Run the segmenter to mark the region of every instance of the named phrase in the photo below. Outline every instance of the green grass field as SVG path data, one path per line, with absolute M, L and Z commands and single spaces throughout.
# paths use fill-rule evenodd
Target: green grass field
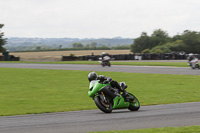
M 184 62 L 149 62 L 141 61 L 127 62 L 111 61 L 111 64 L 114 65 L 126 65 L 141 66 L 166 66 L 181 67 L 188 67 L 187 62 L 188 61 Z M 37 62 L 21 61 L 1 61 L 0 63 L 33 63 L 48 64 L 90 64 L 99 65 L 101 64 L 97 61 L 65 61 L 49 62 Z
M 78 110 L 82 110 L 97 109 L 92 99 L 88 97 L 87 93 L 89 84 L 87 77 L 89 71 L 80 71 L 58 70 L 30 69 L 8 68 L 0 68 L 0 112 L 0 116 L 8 115 L 29 114 L 51 112 L 56 112 Z M 146 105 L 165 104 L 174 103 L 193 102 L 200 101 L 200 85 L 199 87 L 200 76 L 186 75 L 176 75 L 154 74 L 137 74 L 133 73 L 111 72 L 98 72 L 99 75 L 105 75 L 111 77 L 115 80 L 120 81 L 125 81 L 128 86 L 127 91 L 135 94 L 140 101 L 142 105 Z
M 141 129 L 132 130 L 116 131 L 96 132 L 89 132 L 92 133 L 199 133 L 200 131 L 200 126 L 188 126 L 184 127 L 173 127 L 157 128 Z

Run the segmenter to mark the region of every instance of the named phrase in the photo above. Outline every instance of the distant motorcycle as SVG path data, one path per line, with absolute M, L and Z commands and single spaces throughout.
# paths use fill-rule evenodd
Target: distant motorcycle
M 106 57 L 101 58 L 103 57 L 100 57 L 98 62 L 100 62 L 103 67 L 106 66 L 111 67 L 111 63 L 110 62 L 111 58 L 108 56 L 104 56 Z
M 200 69 L 198 61 L 198 58 L 196 58 L 192 59 L 189 63 L 188 61 L 188 65 L 193 69 L 197 69 L 195 68 Z

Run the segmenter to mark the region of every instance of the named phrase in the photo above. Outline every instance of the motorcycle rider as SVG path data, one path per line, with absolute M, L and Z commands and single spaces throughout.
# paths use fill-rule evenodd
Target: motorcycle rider
M 110 56 L 108 53 L 104 52 L 102 52 L 102 58 L 106 56 L 107 56 L 111 57 Z
M 101 80 L 104 84 L 109 83 L 110 83 L 111 87 L 116 88 L 120 91 L 118 92 L 124 92 L 122 94 L 122 98 L 123 96 L 125 100 L 126 100 L 128 92 L 124 90 L 127 88 L 127 85 L 126 85 L 122 83 L 121 86 L 120 86 L 118 82 L 114 80 L 112 80 L 112 78 L 104 76 L 105 75 L 100 75 L 98 76 L 96 72 L 91 72 L 88 74 L 88 78 L 89 82 L 94 82 L 92 81 L 96 82 L 96 80 Z
M 109 66 L 110 68 L 111 64 L 110 63 L 111 57 L 108 53 L 104 52 L 102 52 L 102 54 L 100 58 L 98 59 L 102 60 L 100 62 L 103 67 L 105 66 Z
M 107 61 L 103 59 L 105 58 L 103 57 L 107 57 L 106 56 L 111 58 L 111 57 L 108 53 L 104 52 L 102 52 L 102 56 L 100 57 L 102 57 L 102 61 Z
M 193 59 L 197 58 L 191 53 L 190 52 L 188 59 L 188 63 L 191 67 L 191 63 L 190 63 Z

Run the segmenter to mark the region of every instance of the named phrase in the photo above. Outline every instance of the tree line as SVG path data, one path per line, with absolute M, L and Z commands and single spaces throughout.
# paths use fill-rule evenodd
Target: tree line
M 157 29 L 149 36 L 146 32 L 142 32 L 140 37 L 136 38 L 131 46 L 131 51 L 134 53 L 163 53 L 178 52 L 183 51 L 187 53 L 200 53 L 200 32 L 194 31 L 186 30 L 181 34 L 175 35 L 172 37 L 169 36 L 167 32 L 162 30 L 163 29 Z
M 7 39 L 3 38 L 4 34 L 1 30 L 2 29 L 4 25 L 2 24 L 0 24 L 0 52 L 5 52 L 6 49 L 2 46 L 5 45 L 6 41 L 6 40 Z

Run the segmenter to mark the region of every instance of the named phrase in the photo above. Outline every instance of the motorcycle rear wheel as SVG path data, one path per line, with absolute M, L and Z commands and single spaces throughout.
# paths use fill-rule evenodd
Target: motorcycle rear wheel
M 109 63 L 108 61 L 108 66 L 111 67 L 110 61 Z
M 128 108 L 130 111 L 138 111 L 140 107 L 140 102 L 139 101 L 133 94 L 129 93 L 127 94 L 135 99 L 132 101 L 130 101 L 130 104 Z
M 192 63 L 191 68 L 194 69 L 196 68 L 196 64 Z
M 103 101 L 99 96 L 96 96 L 94 99 L 96 105 L 99 109 L 105 113 L 111 113 L 112 111 L 112 104 L 111 104 L 109 99 L 105 97 L 108 102 Z
M 199 69 L 199 64 L 196 64 L 196 68 Z

